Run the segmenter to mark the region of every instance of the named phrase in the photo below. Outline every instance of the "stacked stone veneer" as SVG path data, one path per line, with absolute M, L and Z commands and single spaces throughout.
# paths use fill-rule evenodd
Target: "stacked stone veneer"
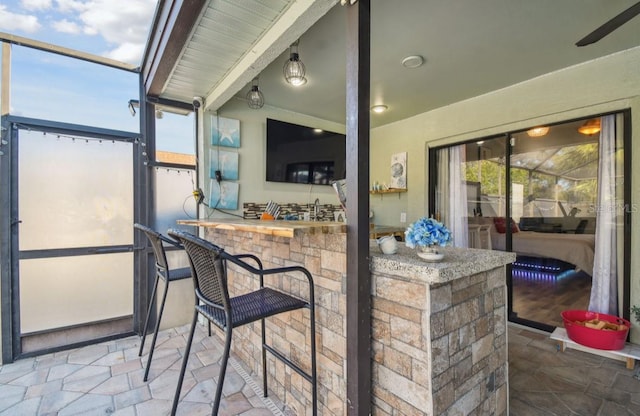
M 372 378 L 374 415 L 507 415 L 507 358 L 504 266 L 432 286 L 401 268 L 387 273 L 372 268 Z M 346 234 L 304 233 L 293 238 L 275 237 L 254 232 L 243 232 L 206 228 L 206 237 L 234 254 L 253 253 L 262 259 L 266 268 L 294 265 L 304 266 L 312 273 L 315 284 L 318 387 L 318 414 L 323 415 L 346 415 Z M 280 314 L 267 320 L 267 340 L 293 361 L 309 370 L 310 341 L 309 310 Z M 311 415 L 311 392 L 309 382 L 268 354 L 269 390 L 286 404 L 285 415 Z M 234 329 L 232 351 L 253 373 L 261 374 L 259 322 Z M 308 295 L 306 279 L 301 275 L 267 277 L 267 282 L 304 298 Z M 229 275 L 230 294 L 234 296 L 258 288 L 258 280 L 230 266 Z
M 374 362 L 373 369 L 374 415 L 506 415 L 508 393 L 507 378 L 506 306 L 505 275 L 504 266 L 489 271 L 431 286 L 409 279 L 373 272 L 374 293 L 373 304 L 373 340 Z

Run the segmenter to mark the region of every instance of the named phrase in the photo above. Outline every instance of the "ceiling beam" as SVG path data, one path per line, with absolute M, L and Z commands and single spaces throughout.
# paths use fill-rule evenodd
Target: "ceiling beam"
M 145 93 L 149 96 L 160 96 L 166 83 L 190 37 L 194 27 L 199 20 L 202 11 L 209 1 L 203 0 L 166 0 L 159 3 L 154 20 L 143 62 L 142 74 Z

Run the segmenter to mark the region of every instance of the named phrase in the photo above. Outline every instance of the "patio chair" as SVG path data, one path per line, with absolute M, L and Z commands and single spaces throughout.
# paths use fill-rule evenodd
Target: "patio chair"
M 312 388 L 312 406 L 313 416 L 317 415 L 317 388 L 314 289 L 313 278 L 306 268 L 299 266 L 263 269 L 261 261 L 255 256 L 248 254 L 236 256 L 229 254 L 222 249 L 207 241 L 186 232 L 170 230 L 169 235 L 182 243 L 189 258 L 193 276 L 196 298 L 195 309 L 172 407 L 171 416 L 175 415 L 180 398 L 181 390 L 190 351 L 199 314 L 225 332 L 225 344 L 213 406 L 212 415 L 217 415 L 221 401 L 222 391 L 231 344 L 233 328 L 261 320 L 263 390 L 264 398 L 268 395 L 267 383 L 266 356 L 267 351 L 295 371 L 310 383 Z M 267 344 L 265 334 L 265 318 L 278 314 L 303 308 L 309 309 L 311 341 L 310 374 L 287 358 L 272 346 Z M 300 273 L 306 277 L 309 287 L 308 300 L 303 300 L 264 285 L 264 275 Z M 233 297 L 229 296 L 226 273 L 228 262 L 258 277 L 260 289 Z M 241 257 L 249 258 L 257 263 L 257 268 L 243 261 Z
M 183 248 L 179 242 L 166 237 L 150 228 L 141 224 L 135 223 L 134 227 L 144 233 L 151 244 L 154 252 L 155 260 L 156 276 L 143 329 L 142 337 L 138 355 L 142 356 L 143 351 L 148 330 L 148 326 L 156 297 L 159 280 L 164 280 L 164 290 L 157 319 L 148 357 L 143 380 L 147 381 L 162 317 L 168 292 L 169 284 L 174 281 L 191 278 L 191 271 L 190 267 L 183 268 L 169 269 L 163 242 L 167 243 L 176 247 Z

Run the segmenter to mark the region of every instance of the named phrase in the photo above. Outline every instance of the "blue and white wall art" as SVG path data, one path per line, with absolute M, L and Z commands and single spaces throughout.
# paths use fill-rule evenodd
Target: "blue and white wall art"
M 215 171 L 219 169 L 223 180 L 239 180 L 239 156 L 237 152 L 226 151 L 222 150 L 210 149 L 210 178 L 215 178 Z
M 211 179 L 210 184 L 210 196 L 209 207 L 213 209 L 214 208 L 233 210 L 239 209 L 238 208 L 239 184 L 235 182 L 227 182 L 223 181 L 218 183 L 215 179 Z
M 221 117 L 214 115 L 211 121 L 211 144 L 214 146 L 220 146 L 238 148 L 240 147 L 240 121 L 238 120 Z

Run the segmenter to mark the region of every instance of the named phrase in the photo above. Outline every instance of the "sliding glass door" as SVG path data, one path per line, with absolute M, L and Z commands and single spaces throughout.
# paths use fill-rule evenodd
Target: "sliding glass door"
M 624 267 L 629 230 L 624 227 L 630 211 L 628 207 L 630 187 L 625 181 L 625 136 L 625 113 L 619 113 L 512 132 L 500 137 L 484 138 L 458 145 L 431 150 L 431 212 L 449 225 L 454 217 L 441 214 L 452 212 L 451 205 L 463 206 L 466 213 L 466 247 L 512 251 L 517 253 L 517 260 L 508 271 L 509 304 L 510 320 L 547 330 L 562 325 L 561 311 L 572 309 L 586 309 L 620 315 L 628 314 L 628 272 Z M 463 149 L 464 158 L 456 164 L 448 157 L 454 148 Z M 462 171 L 463 180 L 456 179 L 452 172 Z M 456 187 L 462 188 L 464 192 L 456 191 Z
M 583 135 L 578 132 L 580 121 L 550 127 L 546 134 L 538 137 L 533 131 L 512 134 L 510 163 L 511 193 L 511 217 L 517 226 L 512 229 L 512 250 L 519 254 L 512 268 L 512 308 L 516 318 L 552 326 L 562 326 L 561 311 L 572 309 L 588 309 L 592 278 L 595 247 L 595 229 L 597 218 L 592 208 L 597 202 L 597 177 L 599 146 L 597 134 Z

